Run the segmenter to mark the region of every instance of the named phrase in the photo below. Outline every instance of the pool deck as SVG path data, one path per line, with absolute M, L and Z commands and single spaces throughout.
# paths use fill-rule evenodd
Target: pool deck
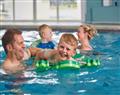
M 77 22 L 0 22 L 0 29 L 5 29 L 10 27 L 14 27 L 22 29 L 33 29 L 34 30 L 35 28 L 35 31 L 38 27 L 39 26 L 43 24 L 48 24 L 49 25 L 54 29 L 61 29 L 59 30 L 64 29 L 71 29 L 75 30 L 83 23 Z M 95 29 L 102 30 L 115 30 L 113 31 L 118 30 L 116 31 L 120 30 L 120 23 L 116 24 L 103 23 L 99 24 L 98 23 L 96 24 L 91 24 L 93 25 L 97 28 Z

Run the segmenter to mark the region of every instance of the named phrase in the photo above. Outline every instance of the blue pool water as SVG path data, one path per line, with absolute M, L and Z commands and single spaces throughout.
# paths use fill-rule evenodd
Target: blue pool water
M 99 57 L 101 61 L 101 66 L 99 67 L 86 68 L 82 68 L 79 70 L 50 70 L 42 72 L 36 73 L 35 71 L 29 70 L 25 71 L 24 73 L 25 77 L 21 77 L 18 75 L 4 75 L 1 70 L 0 75 L 0 94 L 16 94 L 41 95 L 119 95 L 120 93 L 120 31 L 118 32 L 111 32 L 107 31 L 109 32 L 100 32 L 99 35 L 94 38 L 91 42 L 92 45 L 95 51 L 101 52 L 101 54 L 99 55 L 88 55 L 91 57 Z M 23 34 L 25 41 L 26 46 L 29 47 L 32 42 L 39 38 L 38 33 L 35 31 L 24 31 Z M 0 40 L 0 63 L 2 63 L 4 59 L 5 55 Z M 58 41 L 59 36 L 60 38 L 61 33 L 55 31 L 54 35 L 54 39 Z M 0 33 L 0 38 L 4 34 L 5 30 L 1 30 Z M 31 61 L 28 61 L 27 65 L 31 65 Z

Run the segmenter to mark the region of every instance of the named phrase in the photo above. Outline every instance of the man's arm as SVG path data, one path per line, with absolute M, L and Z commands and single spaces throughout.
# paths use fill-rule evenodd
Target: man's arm
M 26 60 L 33 56 L 35 57 L 37 53 L 37 52 L 41 52 L 42 50 L 39 48 L 35 48 L 31 47 L 26 49 L 25 48 L 23 60 Z

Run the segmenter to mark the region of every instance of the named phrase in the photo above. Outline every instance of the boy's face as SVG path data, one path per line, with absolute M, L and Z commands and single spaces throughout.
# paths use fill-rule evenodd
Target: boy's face
M 75 50 L 74 46 L 72 46 L 64 42 L 60 42 L 58 45 L 58 51 L 62 59 L 67 60 L 68 60 L 75 54 Z
M 13 42 L 12 47 L 12 52 L 14 52 L 15 57 L 16 55 L 17 60 L 22 60 L 22 59 L 24 56 L 24 50 L 25 46 L 23 37 L 21 36 L 23 35 L 15 35 L 14 38 L 15 41 Z
M 43 35 L 44 39 L 48 40 L 46 41 L 51 41 L 52 39 L 52 29 L 48 28 L 46 28 L 45 30 L 44 28 Z

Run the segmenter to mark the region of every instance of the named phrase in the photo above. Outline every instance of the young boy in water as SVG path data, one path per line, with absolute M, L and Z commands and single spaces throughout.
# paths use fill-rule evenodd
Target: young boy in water
M 35 47 L 41 48 L 44 49 L 54 49 L 55 45 L 52 40 L 52 28 L 48 25 L 44 24 L 38 27 L 40 28 L 38 29 L 41 40 L 38 40 Z
M 76 53 L 76 49 L 78 46 L 77 40 L 75 36 L 71 34 L 63 34 L 60 39 L 58 45 L 57 49 L 50 50 L 48 51 L 44 51 L 40 53 L 39 52 L 36 58 L 36 60 L 45 59 L 49 60 L 50 63 L 53 64 L 62 60 L 75 60 L 71 57 L 74 56 Z

